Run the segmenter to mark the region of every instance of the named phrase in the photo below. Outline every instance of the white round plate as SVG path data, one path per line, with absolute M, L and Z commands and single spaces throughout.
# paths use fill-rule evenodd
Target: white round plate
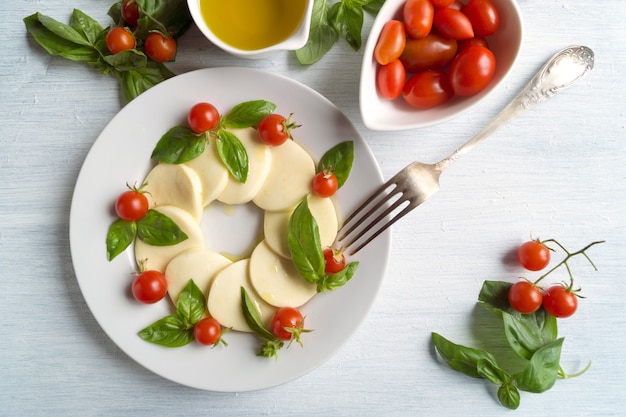
M 167 298 L 154 305 L 143 305 L 133 300 L 129 290 L 136 268 L 131 248 L 111 261 L 107 261 L 105 239 L 109 225 L 115 220 L 113 205 L 118 195 L 125 190 L 125 183 L 141 182 L 151 167 L 150 155 L 156 143 L 169 128 L 186 123 L 187 110 L 198 101 L 209 101 L 224 113 L 240 102 L 261 99 L 272 101 L 277 105 L 276 112 L 286 115 L 293 113 L 293 118 L 302 125 L 294 134 L 316 159 L 337 143 L 351 139 L 355 145 L 355 162 L 349 179 L 335 196 L 341 220 L 384 180 L 368 146 L 349 120 L 329 101 L 313 90 L 291 79 L 254 69 L 238 68 L 210 68 L 179 75 L 152 88 L 125 106 L 101 133 L 86 158 L 77 180 L 71 208 L 70 223 L 71 252 L 76 276 L 85 300 L 99 324 L 112 340 L 134 360 L 155 373 L 180 384 L 211 391 L 238 392 L 272 387 L 300 377 L 325 362 L 346 343 L 364 319 L 374 301 L 384 276 L 390 249 L 390 232 L 386 232 L 351 259 L 361 261 L 357 273 L 344 287 L 318 295 L 303 307 L 307 327 L 315 331 L 303 335 L 304 348 L 296 344 L 280 351 L 278 360 L 256 357 L 260 341 L 252 334 L 232 332 L 224 336 L 229 345 L 210 349 L 194 342 L 181 348 L 166 348 L 143 341 L 136 333 L 174 310 Z

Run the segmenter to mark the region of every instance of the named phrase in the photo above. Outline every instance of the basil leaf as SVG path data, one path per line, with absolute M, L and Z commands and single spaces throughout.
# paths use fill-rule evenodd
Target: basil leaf
M 122 1 L 119 1 L 119 2 L 112 4 L 107 13 L 111 18 L 115 23 L 116 21 L 117 26 L 123 26 L 124 22 L 123 18 L 121 14 L 121 9 Z
M 342 286 L 346 284 L 354 275 L 359 264 L 359 262 L 351 262 L 344 267 L 344 269 L 339 272 L 332 274 L 326 274 L 318 281 L 317 286 L 317 292 L 324 292 L 329 290 L 333 290 Z
M 334 4 L 329 8 L 328 18 L 331 25 L 338 34 L 345 39 L 350 46 L 356 51 L 360 49 L 362 41 L 362 37 L 361 33 L 363 25 L 364 16 L 362 7 L 358 5 L 350 5 L 343 1 Z
M 204 293 L 202 291 L 191 278 L 179 295 L 176 304 L 176 312 L 188 326 L 192 327 L 202 318 L 206 311 L 206 301 Z
M 97 21 L 78 9 L 74 9 L 70 21 L 70 26 L 83 36 L 82 37 L 88 41 L 91 45 L 95 45 L 104 29 Z
M 504 406 L 509 409 L 514 410 L 518 408 L 520 404 L 520 394 L 517 388 L 513 384 L 509 383 L 505 383 L 500 386 L 498 390 L 497 395 L 499 402 Z
M 385 2 L 385 0 L 372 0 L 363 5 L 364 12 L 365 11 L 373 15 L 377 15 L 380 10 L 380 9 Z
M 484 281 L 484 282 L 478 297 L 478 301 L 486 308 L 491 307 L 490 311 L 495 312 L 493 309 L 505 311 L 513 311 L 510 307 L 508 301 L 508 292 L 512 285 L 512 283 L 500 281 Z
M 121 72 L 121 84 L 122 90 L 127 101 L 130 101 L 150 88 L 165 80 L 174 76 L 175 74 L 170 71 L 165 65 L 149 60 L 145 67 L 138 69 Z
M 151 155 L 152 158 L 162 162 L 173 164 L 180 164 L 191 160 L 197 157 L 204 152 L 206 144 L 203 136 L 196 135 L 190 128 L 183 126 L 175 126 L 163 135 L 157 143 Z
M 558 376 L 560 356 L 562 346 L 564 339 L 560 338 L 536 351 L 533 355 L 528 364 L 522 371 L 513 375 L 513 381 L 520 390 L 536 393 L 541 393 L 551 388 L 554 384 Z
M 156 344 L 168 347 L 180 347 L 188 344 L 194 340 L 193 326 L 189 327 L 187 323 L 178 315 L 174 314 L 165 317 L 157 321 L 140 331 L 138 334 L 143 340 Z
M 192 20 L 188 8 L 186 0 L 135 0 L 140 10 L 140 17 L 136 31 L 136 36 L 143 38 L 147 36 L 150 31 L 157 30 L 165 34 L 169 34 L 175 38 L 180 37 L 190 27 Z
M 320 238 L 318 225 L 309 209 L 306 196 L 298 205 L 290 217 L 288 231 L 288 245 L 291 256 L 295 266 L 302 277 L 307 281 L 311 283 L 317 283 L 324 275 L 325 264 Z
M 479 372 L 479 364 L 484 369 L 488 364 L 493 369 L 499 369 L 495 358 L 489 353 L 480 349 L 471 348 L 456 344 L 446 339 L 433 331 L 432 336 L 433 342 L 437 351 L 446 363 L 453 369 L 466 375 L 476 378 L 485 378 L 487 374 L 484 370 Z
M 277 106 L 271 102 L 263 100 L 255 100 L 253 101 L 243 102 L 233 107 L 224 117 L 222 121 L 223 126 L 229 128 L 243 128 L 255 126 L 266 116 L 273 113 Z
M 538 349 L 556 340 L 557 336 L 557 323 L 555 317 L 545 313 L 545 310 L 541 309 L 531 314 L 510 314 L 503 311 L 502 316 L 506 338 L 511 348 L 520 356 L 529 360 Z
M 509 374 L 505 371 L 494 363 L 496 362 L 483 358 L 477 360 L 476 364 L 477 366 L 477 373 L 482 377 L 497 385 L 501 385 L 509 382 L 511 378 Z
M 338 34 L 329 23 L 328 14 L 329 5 L 327 0 L 314 0 L 311 20 L 311 24 L 308 41 L 302 48 L 296 51 L 296 56 L 300 63 L 305 65 L 309 65 L 314 63 L 321 59 L 331 48 L 336 42 L 338 38 Z
M 320 172 L 328 170 L 332 171 L 338 179 L 338 188 L 341 188 L 349 176 L 354 160 L 354 144 L 351 140 L 346 142 L 342 142 L 332 148 L 323 155 L 318 165 L 317 171 Z
M 245 183 L 247 180 L 249 166 L 248 155 L 246 149 L 238 138 L 232 133 L 223 129 L 220 129 L 217 134 L 216 143 L 217 150 L 221 160 L 234 178 L 241 183 Z
M 177 244 L 189 238 L 180 228 L 178 225 L 167 216 L 151 208 L 143 219 L 137 221 L 137 237 L 147 244 L 155 246 L 168 246 Z
M 242 286 L 240 287 L 241 295 L 241 301 L 242 311 L 247 324 L 254 333 L 261 338 L 268 341 L 272 341 L 277 339 L 275 335 L 265 328 L 256 306 L 247 293 L 246 289 Z
M 107 55 L 103 57 L 105 62 L 120 72 L 127 71 L 140 71 L 146 67 L 148 60 L 146 55 L 133 48 L 132 50 L 128 50 L 122 51 L 116 54 Z
M 135 222 L 126 221 L 121 219 L 118 219 L 111 224 L 108 230 L 106 239 L 107 253 L 107 259 L 110 261 L 125 250 L 134 240 L 137 232 L 137 226 Z

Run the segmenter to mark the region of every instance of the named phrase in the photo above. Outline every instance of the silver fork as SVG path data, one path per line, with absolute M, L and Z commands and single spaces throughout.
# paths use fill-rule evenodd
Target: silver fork
M 559 51 L 548 60 L 522 90 L 495 118 L 473 137 L 447 157 L 433 165 L 415 161 L 406 167 L 373 192 L 371 196 L 345 219 L 339 230 L 335 245 L 344 248 L 349 255 L 355 254 L 406 214 L 425 201 L 439 190 L 439 177 L 446 168 L 499 128 L 523 113 L 558 93 L 584 77 L 594 68 L 594 52 L 586 46 L 569 46 Z

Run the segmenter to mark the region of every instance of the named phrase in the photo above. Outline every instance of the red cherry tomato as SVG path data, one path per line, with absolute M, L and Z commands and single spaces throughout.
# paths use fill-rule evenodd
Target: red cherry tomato
M 107 47 L 112 54 L 116 54 L 123 51 L 133 49 L 136 47 L 136 41 L 134 36 L 128 29 L 121 27 L 113 27 L 107 34 L 105 39 Z
M 549 248 L 541 242 L 536 240 L 527 241 L 518 248 L 517 255 L 518 260 L 523 267 L 531 271 L 538 271 L 544 269 L 550 261 L 551 252 Z
M 159 62 L 167 62 L 172 60 L 176 55 L 177 47 L 176 40 L 172 37 L 166 37 L 157 32 L 151 32 L 147 37 L 144 43 L 144 48 L 148 57 L 154 61 Z
M 570 290 L 561 285 L 555 285 L 546 290 L 543 300 L 543 306 L 547 313 L 558 318 L 567 318 L 574 314 L 577 310 L 578 302 L 577 296 Z
M 215 346 L 220 342 L 222 331 L 220 323 L 214 318 L 203 318 L 195 324 L 194 329 L 194 337 L 197 342 L 203 345 L 211 345 Z
M 529 314 L 535 312 L 541 307 L 543 300 L 543 295 L 540 289 L 528 281 L 519 281 L 512 285 L 508 293 L 508 300 L 511 307 L 522 314 Z
M 454 0 L 431 0 L 431 3 L 436 7 L 445 7 L 449 6 L 456 1 Z
M 469 96 L 480 92 L 492 79 L 495 72 L 496 61 L 494 54 L 488 49 L 482 46 L 474 45 L 460 52 L 454 59 L 451 64 L 449 76 L 453 91 L 460 96 Z
M 325 261 L 325 274 L 331 274 L 338 273 L 344 269 L 346 264 L 344 255 L 342 251 L 338 251 L 331 248 L 326 248 L 323 252 L 324 257 Z
M 474 35 L 471 22 L 461 11 L 450 8 L 442 8 L 437 10 L 434 16 L 433 24 L 438 31 L 446 38 L 458 40 L 467 39 L 471 39 Z
M 203 102 L 202 103 L 198 103 L 192 107 L 188 113 L 188 122 L 189 126 L 194 132 L 199 134 L 215 128 L 219 124 L 220 118 L 218 110 L 212 104 Z
M 131 289 L 134 297 L 137 301 L 147 304 L 152 304 L 161 300 L 167 292 L 167 281 L 165 277 L 161 272 L 154 270 L 149 270 L 141 273 L 133 281 Z
M 500 25 L 500 15 L 495 5 L 489 0 L 470 0 L 462 9 L 465 14 L 469 19 L 472 24 L 473 29 L 476 36 L 488 36 L 494 34 L 498 29 Z
M 291 131 L 299 126 L 295 123 L 291 121 L 291 114 L 288 119 L 279 114 L 274 113 L 266 116 L 262 119 L 257 128 L 260 140 L 267 145 L 278 146 L 284 143 L 288 139 L 292 139 Z
M 377 62 L 382 65 L 385 65 L 399 58 L 405 46 L 406 40 L 406 35 L 403 22 L 396 20 L 390 20 L 384 25 L 374 50 L 374 57 Z
M 274 335 L 280 339 L 285 340 L 290 340 L 299 338 L 299 334 L 302 330 L 303 321 L 304 319 L 301 313 L 297 309 L 290 307 L 282 307 L 274 315 L 271 322 L 271 329 Z
M 403 63 L 407 72 L 419 72 L 430 69 L 438 69 L 447 65 L 455 56 L 457 52 L 457 41 L 452 39 L 448 39 L 436 33 L 432 33 L 421 39 L 408 39 L 400 59 Z
M 400 96 L 406 81 L 406 72 L 404 66 L 400 60 L 396 59 L 388 64 L 379 66 L 376 75 L 376 83 L 378 91 L 382 97 L 392 100 Z
M 483 37 L 477 37 L 475 36 L 474 38 L 462 40 L 458 42 L 458 51 L 460 52 L 465 49 L 469 48 L 471 46 L 475 45 L 482 46 L 486 48 L 489 48 L 487 40 Z
M 427 109 L 438 106 L 446 101 L 453 96 L 453 92 L 448 80 L 448 76 L 445 72 L 437 70 L 429 70 L 416 74 L 410 78 L 406 83 L 402 95 L 405 101 L 412 106 L 419 109 Z
M 434 7 L 430 0 L 407 0 L 404 5 L 403 10 L 403 19 L 406 31 L 410 37 L 418 39 L 424 37 L 430 33 L 432 26 L 434 14 Z
M 138 20 L 140 16 L 138 5 L 135 0 L 123 0 L 121 7 L 121 13 L 122 17 L 127 24 L 136 28 Z
M 128 190 L 120 195 L 117 200 L 115 206 L 116 214 L 122 219 L 128 221 L 137 221 L 143 218 L 147 213 L 149 209 L 149 203 L 146 195 L 139 191 L 135 190 Z
M 312 187 L 315 194 L 321 197 L 325 198 L 330 197 L 335 194 L 338 188 L 338 180 L 335 174 L 331 172 L 327 172 L 321 171 L 314 176 L 312 183 Z

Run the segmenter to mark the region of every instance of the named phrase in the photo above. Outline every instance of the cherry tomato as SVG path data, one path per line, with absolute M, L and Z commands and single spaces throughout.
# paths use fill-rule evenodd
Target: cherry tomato
M 454 0 L 431 0 L 431 3 L 436 7 L 445 7 L 449 6 L 456 1 Z
M 441 8 L 434 14 L 433 24 L 438 31 L 446 38 L 458 40 L 474 38 L 474 34 L 470 20 L 461 11 L 450 8 Z
M 561 285 L 555 285 L 546 290 L 543 300 L 543 306 L 547 313 L 558 318 L 567 318 L 574 314 L 577 310 L 578 302 L 577 296 L 570 290 Z
M 304 319 L 301 313 L 297 309 L 290 307 L 281 307 L 274 315 L 271 322 L 271 329 L 274 335 L 280 339 L 285 340 L 290 340 L 299 338 L 299 334 L 302 328 Z
M 295 123 L 291 121 L 291 115 L 287 118 L 279 114 L 274 113 L 266 116 L 262 119 L 257 128 L 260 140 L 267 145 L 278 146 L 285 142 L 288 139 L 292 139 L 291 131 L 299 126 Z
M 538 271 L 544 269 L 550 261 L 550 249 L 538 240 L 532 240 L 524 243 L 518 248 L 517 255 L 518 260 L 523 267 L 531 271 Z
M 384 25 L 374 50 L 374 57 L 377 62 L 382 65 L 385 65 L 399 58 L 404 48 L 406 41 L 406 34 L 403 22 L 396 20 L 390 20 Z
M 138 5 L 135 0 L 123 0 L 121 7 L 121 13 L 122 17 L 127 24 L 136 28 L 138 20 L 140 16 Z
M 430 69 L 438 69 L 443 67 L 453 60 L 457 52 L 457 40 L 448 39 L 436 33 L 432 33 L 421 39 L 408 39 L 400 59 L 403 63 L 407 72 L 419 72 Z
M 194 337 L 197 342 L 203 345 L 216 345 L 220 342 L 222 331 L 220 323 L 214 318 L 204 318 L 197 322 L 194 327 Z
M 344 269 L 346 264 L 344 255 L 342 251 L 338 251 L 331 248 L 326 248 L 323 252 L 324 257 L 325 261 L 325 274 L 331 274 L 338 273 Z
M 139 191 L 135 190 L 128 190 L 121 194 L 116 201 L 115 208 L 117 215 L 122 219 L 128 221 L 137 221 L 143 218 L 147 213 L 149 209 L 149 204 L 146 195 Z
M 177 47 L 176 40 L 172 37 L 166 37 L 157 32 L 151 32 L 147 37 L 144 43 L 144 48 L 148 57 L 154 61 L 159 62 L 167 62 L 172 60 L 176 55 Z
M 313 179 L 312 186 L 314 193 L 319 196 L 324 198 L 333 196 L 338 188 L 338 179 L 334 173 L 330 172 L 321 171 L 315 175 Z
M 477 37 L 475 36 L 474 38 L 462 40 L 458 42 L 458 51 L 460 52 L 465 49 L 466 49 L 471 46 L 476 45 L 482 46 L 486 48 L 489 48 L 487 40 L 483 37 Z
M 202 102 L 194 105 L 190 110 L 187 117 L 189 126 L 194 132 L 199 134 L 215 128 L 219 124 L 220 118 L 219 112 L 211 103 Z
M 141 303 L 152 304 L 161 300 L 167 292 L 167 281 L 165 277 L 161 272 L 154 270 L 147 270 L 138 275 L 134 280 L 131 287 L 134 298 Z
M 407 103 L 416 108 L 423 109 L 428 109 L 439 105 L 443 103 L 453 96 L 453 92 L 448 80 L 448 76 L 445 72 L 438 70 L 428 70 L 416 74 L 407 81 L 404 88 L 402 96 Z
M 133 49 L 136 47 L 136 41 L 134 36 L 128 29 L 121 27 L 114 27 L 107 33 L 106 38 L 106 43 L 107 47 L 112 54 L 116 54 L 123 51 Z
M 400 96 L 406 81 L 406 72 L 404 66 L 400 60 L 396 59 L 388 64 L 379 66 L 376 75 L 376 83 L 378 91 L 382 97 L 392 100 Z
M 535 312 L 541 307 L 543 300 L 543 295 L 540 289 L 531 283 L 523 280 L 524 281 L 519 281 L 512 285 L 508 293 L 508 300 L 511 307 L 522 314 L 529 314 Z
M 495 5 L 489 0 L 471 0 L 464 6 L 463 11 L 470 21 L 476 36 L 488 36 L 494 34 L 500 26 L 500 15 Z
M 469 96 L 480 92 L 491 80 L 495 72 L 496 60 L 494 54 L 488 49 L 482 46 L 474 45 L 460 52 L 454 59 L 451 64 L 449 76 L 453 91 L 460 96 Z
M 430 0 L 407 0 L 404 5 L 403 10 L 403 19 L 406 31 L 410 36 L 416 39 L 423 38 L 430 33 L 432 26 L 434 14 L 434 7 Z

